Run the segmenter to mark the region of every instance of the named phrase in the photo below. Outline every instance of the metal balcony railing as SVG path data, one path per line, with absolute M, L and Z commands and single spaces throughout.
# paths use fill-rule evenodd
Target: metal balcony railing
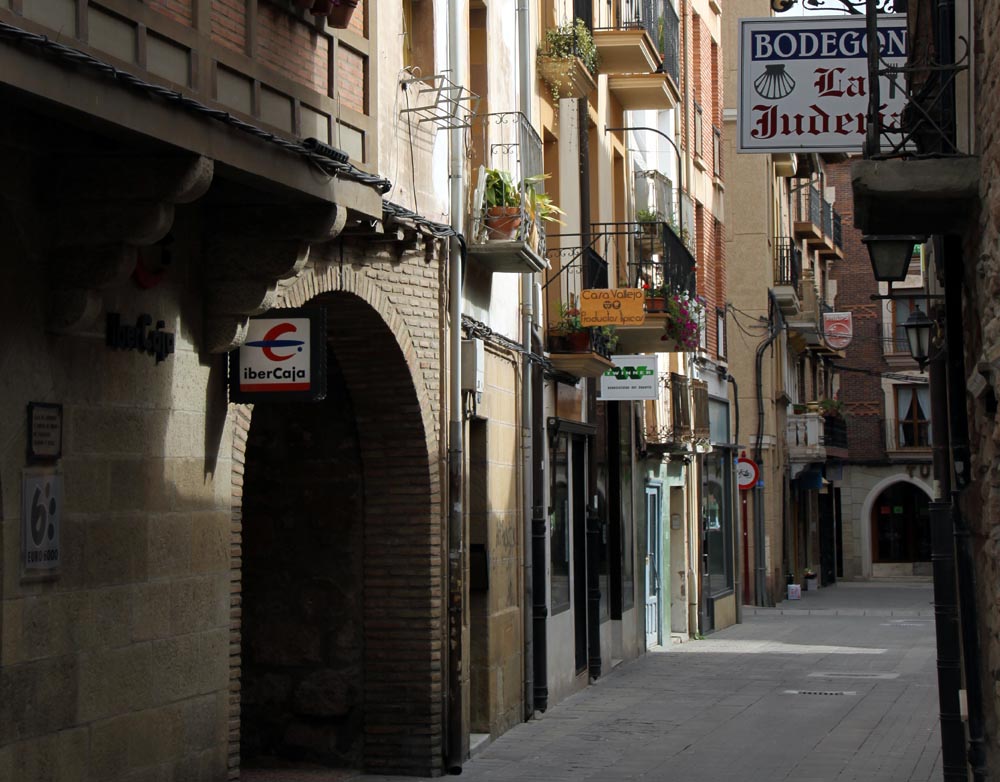
M 679 59 L 680 51 L 679 34 L 680 26 L 678 17 L 670 2 L 664 2 L 660 4 L 662 11 L 656 21 L 655 34 L 653 38 L 659 50 L 662 61 L 662 70 L 672 78 L 675 84 L 679 86 Z
M 833 240 L 835 248 L 842 250 L 843 248 L 843 236 L 842 217 L 835 209 L 833 212 Z
M 834 448 L 847 449 L 848 445 L 847 426 L 846 420 L 840 417 L 828 416 L 823 416 L 823 445 L 828 448 Z
M 786 238 L 780 238 L 775 241 L 774 262 L 774 286 L 790 286 L 798 292 L 802 269 L 801 252 L 793 240 Z
M 822 214 L 822 227 L 824 236 L 829 238 L 832 242 L 833 234 L 833 211 L 832 204 L 824 198 L 821 202 Z
M 886 419 L 883 422 L 885 447 L 887 451 L 912 450 L 929 450 L 933 445 L 930 421 L 907 419 L 908 420 Z
M 694 256 L 677 234 L 673 224 L 661 221 L 655 222 L 603 223 L 593 224 L 592 229 L 599 253 L 603 258 L 616 257 L 619 261 L 626 259 L 624 279 L 618 279 L 627 286 L 650 289 L 660 289 L 667 293 L 689 293 L 692 297 L 696 295 L 696 264 Z
M 547 306 L 554 306 L 558 302 L 579 302 L 581 291 L 585 289 L 609 287 L 609 263 L 591 247 L 582 247 L 578 245 L 558 248 L 549 248 L 546 253 L 546 257 L 552 270 L 544 287 L 547 297 Z
M 660 389 L 656 400 L 643 402 L 643 418 L 642 429 L 647 446 L 651 446 L 666 450 L 676 447 L 684 447 L 693 439 L 692 420 L 692 408 L 689 381 L 687 377 L 675 373 L 661 372 L 658 381 Z
M 502 112 L 477 115 L 472 120 L 473 159 L 485 168 L 485 177 L 490 171 L 503 172 L 509 185 L 509 193 L 505 192 L 505 201 L 517 208 L 517 224 L 509 238 L 513 240 L 531 242 L 540 256 L 545 255 L 545 224 L 535 209 L 534 193 L 544 193 L 544 181 L 537 178 L 544 173 L 542 139 L 521 112 Z M 479 243 L 496 237 L 487 227 L 487 206 L 484 196 L 485 178 L 473 190 L 471 208 L 472 242 Z

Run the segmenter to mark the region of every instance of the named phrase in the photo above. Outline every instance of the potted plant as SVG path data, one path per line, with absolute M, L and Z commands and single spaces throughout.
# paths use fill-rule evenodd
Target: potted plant
M 817 588 L 817 574 L 810 567 L 806 567 L 803 572 L 804 578 L 804 583 L 806 591 L 815 591 Z
M 654 286 L 644 282 L 642 286 L 645 294 L 645 308 L 646 312 L 664 312 L 666 309 L 666 292 L 662 287 Z
M 556 205 L 549 194 L 538 190 L 537 184 L 549 178 L 550 174 L 540 174 L 527 177 L 522 182 L 525 195 L 525 210 L 530 222 L 528 237 L 529 244 L 537 251 L 539 243 L 539 222 L 554 222 L 560 225 L 566 224 L 559 218 L 566 213 Z
M 597 48 L 590 30 L 580 18 L 573 23 L 547 29 L 538 50 L 537 63 L 539 74 L 550 88 L 554 104 L 561 98 L 577 98 L 585 96 L 597 86 L 592 77 L 597 73 Z
M 486 170 L 486 179 L 484 195 L 486 214 L 485 222 L 488 239 L 508 240 L 514 237 L 520 227 L 522 218 L 520 192 L 515 184 L 509 171 L 491 168 Z
M 615 326 L 601 326 L 596 329 L 597 340 L 603 347 L 607 354 L 613 354 L 617 348 L 620 339 Z
M 825 398 L 817 402 L 818 409 L 821 415 L 828 418 L 842 418 L 844 410 L 843 404 L 840 400 Z
M 700 346 L 700 324 L 704 308 L 704 301 L 699 297 L 692 297 L 686 292 L 681 294 L 670 294 L 666 296 L 666 310 L 667 316 L 661 340 L 675 342 L 683 351 L 696 351 Z
M 807 413 L 807 405 L 803 403 L 793 403 L 792 407 L 793 413 L 799 415 Z
M 551 329 L 553 336 L 558 337 L 567 352 L 585 352 L 590 350 L 591 338 L 590 329 L 582 325 L 579 309 L 575 306 L 575 302 L 571 300 L 569 306 L 559 303 L 559 317 Z
M 328 18 L 330 26 L 340 29 L 345 29 L 349 26 L 351 18 L 358 4 L 358 0 L 295 0 L 296 7 L 308 11 L 316 16 L 324 16 Z

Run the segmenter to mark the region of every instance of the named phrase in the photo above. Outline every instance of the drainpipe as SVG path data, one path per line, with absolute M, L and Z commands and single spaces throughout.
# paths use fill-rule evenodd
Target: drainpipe
M 534 714 L 535 672 L 535 629 L 537 608 L 534 603 L 536 587 L 534 573 L 535 567 L 544 567 L 544 563 L 536 563 L 536 511 L 534 502 L 536 477 L 534 467 L 533 365 L 528 357 L 532 353 L 534 278 L 532 273 L 523 273 L 521 277 L 522 388 L 521 395 L 523 518 L 524 527 L 522 556 L 524 569 L 523 580 L 524 597 L 522 607 L 524 642 L 524 718 L 528 719 Z M 525 122 L 530 124 L 532 91 L 530 60 L 530 10 L 527 0 L 519 0 L 516 10 L 518 43 L 519 108 Z M 544 622 L 541 631 L 544 637 Z
M 741 568 L 736 563 L 742 564 L 742 542 L 741 538 L 743 516 L 739 511 L 743 500 L 742 493 L 737 487 L 736 492 L 736 498 L 733 509 L 733 536 L 732 543 L 734 555 L 734 594 L 736 598 L 735 614 L 737 623 L 742 623 L 742 607 L 743 603 L 742 580 L 748 575 L 744 573 L 741 578 Z M 731 373 L 727 373 L 726 379 L 732 386 L 735 419 L 734 426 L 734 431 L 731 441 L 736 448 L 739 444 L 739 433 L 740 429 L 738 385 L 736 379 Z M 729 456 L 730 460 L 735 457 L 738 451 L 734 449 Z
M 465 728 L 463 714 L 462 682 L 464 673 L 463 658 L 464 581 L 463 576 L 463 529 L 464 525 L 463 488 L 464 455 L 461 378 L 461 317 L 463 286 L 463 269 L 467 258 L 464 238 L 464 178 L 463 137 L 461 129 L 452 129 L 449 135 L 450 214 L 452 226 L 458 235 L 452 239 L 449 257 L 450 382 L 449 395 L 449 451 L 448 582 L 449 598 L 448 602 L 449 644 L 448 650 L 447 747 L 446 767 L 450 774 L 459 774 L 463 769 Z M 453 2 L 448 5 L 448 59 L 452 77 L 460 80 L 462 75 L 459 41 L 460 22 L 459 3 Z
M 757 347 L 755 359 L 755 378 L 758 416 L 756 441 L 754 451 L 754 460 L 758 465 L 762 465 L 762 448 L 764 421 L 764 412 L 762 366 L 764 353 L 777 337 L 781 329 L 774 321 L 774 314 L 777 310 L 772 293 L 769 289 L 768 293 L 769 305 L 769 336 Z M 754 521 L 755 605 L 767 606 L 766 593 L 765 553 L 764 548 L 766 535 L 763 504 L 764 490 L 758 486 L 753 489 L 754 493 Z
M 941 733 L 943 782 L 968 782 L 968 770 L 965 754 L 965 728 L 962 720 L 959 693 L 961 685 L 960 637 L 959 630 L 954 552 L 955 540 L 951 517 L 951 469 L 948 444 L 947 366 L 942 345 L 929 360 L 929 378 L 933 443 L 934 497 L 929 509 L 931 526 L 940 728 Z

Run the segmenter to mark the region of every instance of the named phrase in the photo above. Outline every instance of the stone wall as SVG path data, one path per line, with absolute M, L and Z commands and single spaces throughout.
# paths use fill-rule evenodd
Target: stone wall
M 983 359 L 992 363 L 988 390 L 970 402 L 970 444 L 973 456 L 973 484 L 966 493 L 965 511 L 971 524 L 979 618 L 979 637 L 983 655 L 981 668 L 989 767 L 994 771 L 1000 767 L 1000 597 L 1000 460 L 998 452 L 1000 433 L 996 412 L 1000 386 L 997 358 L 1000 354 L 1000 259 L 996 250 L 1000 241 L 1000 140 L 994 118 L 1000 107 L 1000 7 L 997 3 L 979 0 L 974 3 L 977 22 L 975 103 L 976 151 L 980 156 L 980 210 L 966 237 L 964 340 L 966 347 L 966 370 L 972 372 Z

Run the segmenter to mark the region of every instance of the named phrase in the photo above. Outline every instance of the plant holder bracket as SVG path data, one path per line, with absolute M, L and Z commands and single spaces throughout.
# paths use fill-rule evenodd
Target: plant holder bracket
M 454 83 L 443 73 L 426 77 L 403 79 L 400 83 L 404 89 L 416 88 L 417 104 L 401 110 L 400 114 L 416 116 L 418 123 L 432 122 L 440 129 L 469 129 L 472 125 L 472 119 L 478 110 L 480 96 L 461 85 Z

